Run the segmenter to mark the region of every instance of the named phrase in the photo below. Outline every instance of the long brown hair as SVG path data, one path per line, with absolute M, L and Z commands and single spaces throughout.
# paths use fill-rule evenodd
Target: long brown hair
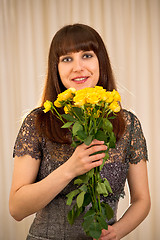
M 58 68 L 59 58 L 60 56 L 65 55 L 72 52 L 77 52 L 82 50 L 87 51 L 91 50 L 95 52 L 99 62 L 100 74 L 99 80 L 97 85 L 103 86 L 106 90 L 111 91 L 116 88 L 116 86 L 111 66 L 109 57 L 105 46 L 102 39 L 98 33 L 92 28 L 86 25 L 82 24 L 74 24 L 65 26 L 58 31 L 53 38 L 50 48 L 48 60 L 48 71 L 44 89 L 41 102 L 41 108 L 45 101 L 49 100 L 53 102 L 56 100 L 58 94 L 65 90 L 65 88 L 63 85 L 59 76 Z M 66 136 L 66 132 L 64 132 L 64 129 L 61 129 L 62 123 L 54 116 L 49 112 L 45 115 L 42 110 L 37 116 L 36 124 L 40 132 L 46 135 L 50 139 L 54 141 L 62 143 L 66 143 L 69 141 Z M 121 110 L 117 115 L 117 117 L 112 121 L 114 132 L 118 141 L 122 135 L 125 127 L 125 123 L 123 117 L 123 111 Z

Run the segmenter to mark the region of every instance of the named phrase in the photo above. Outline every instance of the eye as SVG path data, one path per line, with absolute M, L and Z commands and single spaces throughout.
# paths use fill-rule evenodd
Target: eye
M 72 60 L 72 58 L 68 56 L 64 56 L 66 57 L 60 57 L 60 61 L 63 62 L 71 62 Z
M 91 53 L 84 53 L 83 56 L 84 59 L 91 58 L 93 57 L 93 54 Z

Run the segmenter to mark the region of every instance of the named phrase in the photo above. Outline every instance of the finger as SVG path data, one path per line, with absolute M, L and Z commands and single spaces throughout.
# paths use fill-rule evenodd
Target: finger
M 100 159 L 100 160 L 93 162 L 90 164 L 90 169 L 88 170 L 92 170 L 91 169 L 99 166 L 103 163 L 103 159 Z
M 107 150 L 107 146 L 103 144 L 99 145 L 93 145 L 89 148 L 86 150 L 86 153 L 89 155 L 91 155 L 97 152 L 102 151 L 106 151 Z
M 102 232 L 101 237 L 105 237 L 105 236 L 109 235 L 110 231 L 109 233 L 109 230 L 103 229 Z
M 104 141 L 99 141 L 101 140 L 94 139 L 88 147 L 92 146 L 93 145 L 100 144 L 104 144 Z
M 103 229 L 102 230 L 102 236 L 103 236 L 107 235 L 108 231 L 109 230 Z
M 116 236 L 116 234 L 113 227 L 109 225 L 108 228 L 108 230 L 103 229 L 102 232 L 100 239 L 101 240 L 112 240 L 113 238 L 113 240 L 116 239 L 117 239 Z
M 104 158 L 105 157 L 105 153 L 98 153 L 100 154 L 96 154 L 89 157 L 89 161 L 91 162 L 95 162 L 96 161 Z
M 91 143 L 90 145 L 86 145 L 85 143 L 80 144 L 77 148 L 81 148 L 85 150 L 86 149 L 90 149 L 92 146 L 97 145 L 104 145 L 104 141 L 101 141 L 94 139 Z

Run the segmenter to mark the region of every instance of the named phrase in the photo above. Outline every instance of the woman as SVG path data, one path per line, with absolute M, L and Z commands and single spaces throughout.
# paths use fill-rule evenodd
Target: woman
M 48 73 L 44 89 L 41 106 L 33 111 L 27 116 L 22 125 L 17 138 L 14 149 L 14 156 L 15 160 L 12 184 L 9 203 L 11 215 L 18 221 L 34 213 L 37 213 L 26 240 L 45 239 L 92 239 L 85 235 L 81 227 L 82 219 L 78 219 L 73 226 L 70 226 L 66 217 L 70 207 L 66 205 L 65 195 L 69 192 L 74 189 L 73 180 L 76 177 L 87 172 L 91 169 L 102 164 L 104 153 L 93 155 L 90 154 L 107 149 L 103 141 L 93 140 L 90 146 L 95 145 L 91 148 L 83 144 L 74 149 L 70 145 L 70 134 L 61 129 L 61 122 L 56 119 L 50 112 L 44 114 L 43 109 L 43 105 L 46 100 L 55 101 L 58 94 L 68 88 L 73 87 L 78 90 L 87 87 L 92 87 L 99 85 L 108 90 L 116 89 L 109 58 L 106 49 L 102 40 L 98 33 L 91 27 L 81 24 L 75 24 L 66 26 L 59 30 L 54 37 L 51 44 L 48 63 Z M 103 200 L 110 204 L 114 211 L 114 216 L 108 223 L 109 225 L 108 230 L 103 230 L 100 239 L 107 240 L 119 240 L 125 236 L 139 225 L 148 214 L 150 207 L 150 199 L 148 185 L 146 159 L 147 161 L 147 152 L 145 140 L 142 131 L 140 123 L 136 116 L 129 112 L 121 109 L 121 111 L 113 121 L 114 132 L 117 140 L 116 148 L 109 151 L 109 158 L 102 170 L 101 175 L 109 180 L 113 193 Z M 117 222 L 116 215 L 119 198 L 124 195 L 124 187 L 126 179 L 128 180 L 131 198 L 131 203 L 129 207 L 122 217 Z

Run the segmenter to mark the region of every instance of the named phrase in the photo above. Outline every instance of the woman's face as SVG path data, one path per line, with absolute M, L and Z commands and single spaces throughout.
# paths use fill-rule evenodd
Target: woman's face
M 77 90 L 82 89 L 88 87 L 93 87 L 98 83 L 99 77 L 99 64 L 98 59 L 96 55 L 93 51 L 80 51 L 78 52 L 73 52 L 66 55 L 62 56 L 59 58 L 58 69 L 61 80 L 63 84 L 67 89 L 71 87 L 73 87 Z

